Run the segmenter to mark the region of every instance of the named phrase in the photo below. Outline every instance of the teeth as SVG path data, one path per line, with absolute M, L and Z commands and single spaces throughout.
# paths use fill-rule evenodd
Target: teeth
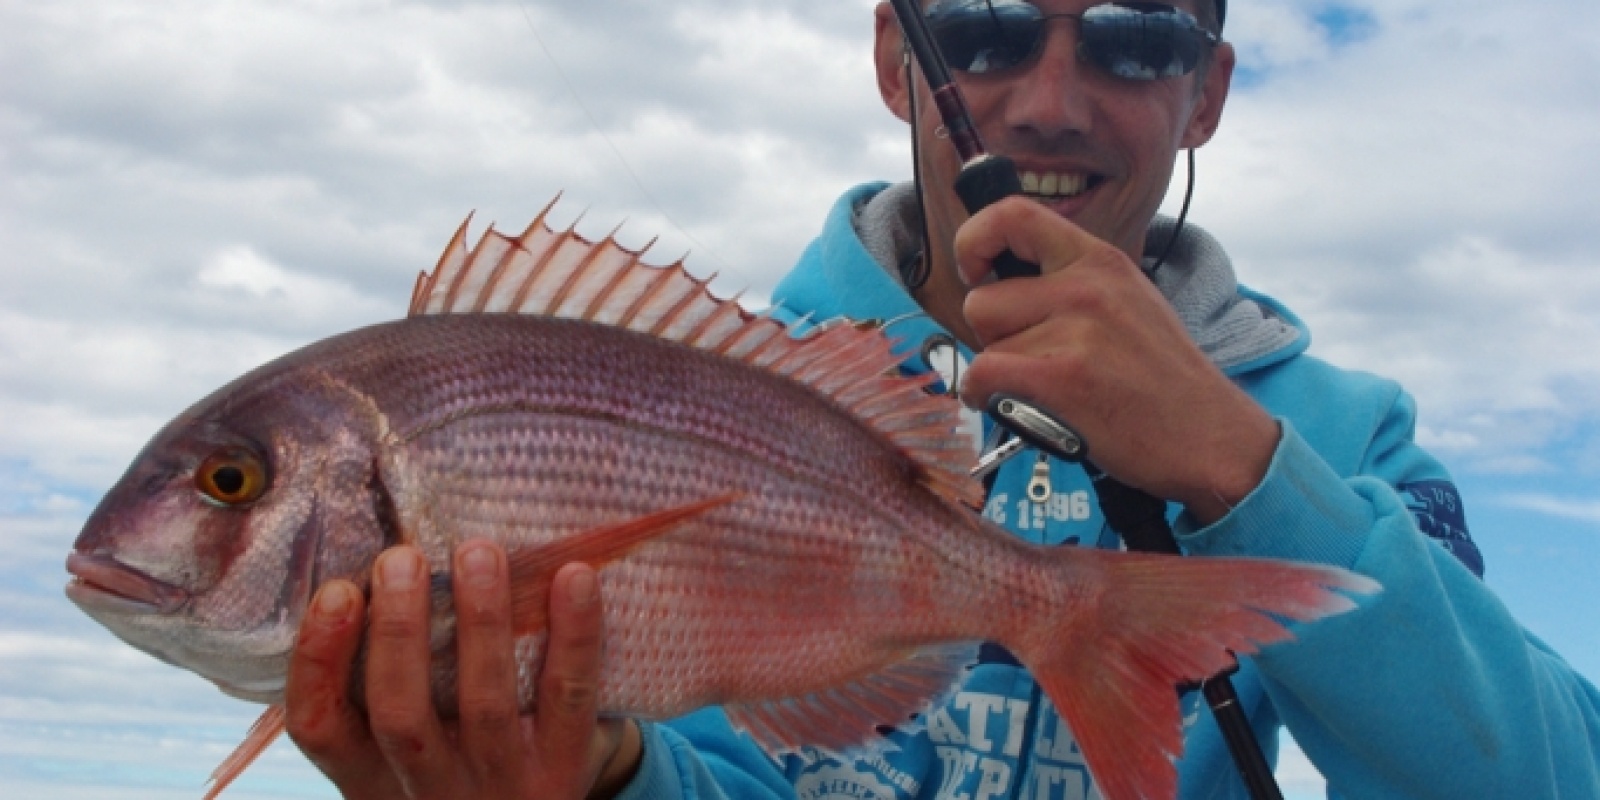
M 1083 192 L 1087 188 L 1088 176 L 1082 173 L 1046 173 L 1024 172 L 1021 176 L 1021 183 L 1024 192 L 1044 196 L 1074 196 Z

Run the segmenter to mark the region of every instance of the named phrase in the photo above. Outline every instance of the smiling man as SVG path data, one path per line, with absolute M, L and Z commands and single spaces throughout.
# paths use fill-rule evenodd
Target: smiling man
M 967 362 L 959 388 L 973 404 L 1001 390 L 1028 398 L 1068 421 L 1090 442 L 1096 464 L 1112 476 L 1169 502 L 1183 548 L 1193 557 L 1254 555 L 1335 565 L 1378 579 L 1386 589 L 1356 612 L 1299 630 L 1299 639 L 1245 660 L 1235 680 L 1244 712 L 1269 758 L 1287 726 L 1340 797 L 1600 797 L 1600 694 L 1521 628 L 1479 579 L 1483 568 L 1448 473 L 1413 442 L 1414 404 L 1394 382 L 1340 370 L 1306 354 L 1310 334 L 1285 308 L 1240 286 L 1221 245 L 1202 231 L 1155 216 L 1181 151 L 1203 146 L 1219 127 L 1235 56 L 1221 37 L 1222 0 L 1111 4 L 1082 0 L 937 0 L 924 8 L 989 148 L 1017 160 L 1027 197 L 1005 200 L 970 219 L 951 189 L 959 166 L 886 4 L 876 10 L 875 64 L 884 103 L 913 130 L 920 183 L 858 186 L 839 199 L 819 236 L 775 293 L 781 316 L 896 320 L 894 334 L 908 342 L 907 372 Z M 303 630 L 289 681 L 289 733 L 349 797 L 902 798 L 1088 798 L 1099 794 L 1069 730 L 1024 667 L 993 645 L 937 709 L 887 736 L 882 751 L 853 757 L 814 749 L 773 763 L 712 708 L 669 723 L 595 722 L 600 610 L 592 569 L 570 565 L 557 578 L 536 716 L 517 721 L 503 554 L 475 543 L 458 552 L 457 609 L 464 609 L 459 636 L 463 712 L 458 733 L 446 734 L 427 697 L 427 586 L 413 552 L 399 547 L 379 561 L 365 675 L 369 714 L 347 701 L 364 603 L 348 584 L 330 584 Z M 984 514 L 1021 538 L 1055 546 L 1120 547 L 1095 506 L 1084 470 L 1027 450 L 993 477 Z M 1247 797 L 1215 722 L 1192 691 L 1183 697 L 1185 754 L 1178 765 L 1181 798 Z M 989 265 L 1006 249 L 1041 267 L 1041 276 L 995 283 Z M 960 358 L 927 359 L 942 343 L 960 350 Z

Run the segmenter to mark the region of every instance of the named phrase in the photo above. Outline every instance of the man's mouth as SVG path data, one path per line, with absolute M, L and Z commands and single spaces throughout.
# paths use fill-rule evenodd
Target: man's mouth
M 1035 199 L 1050 202 L 1075 197 L 1098 185 L 1101 180 L 1098 176 L 1081 172 L 1046 172 L 1024 171 L 1020 176 L 1023 193 Z

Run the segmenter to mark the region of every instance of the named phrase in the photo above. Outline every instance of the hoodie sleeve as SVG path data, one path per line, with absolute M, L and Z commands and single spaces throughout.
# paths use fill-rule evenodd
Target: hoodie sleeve
M 794 791 L 789 782 L 757 747 L 735 733 L 720 710 L 712 708 L 700 711 L 666 724 L 641 723 L 643 752 L 638 774 L 615 800 L 763 800 L 794 797 Z
M 1355 612 L 1299 627 L 1295 643 L 1267 648 L 1254 659 L 1276 711 L 1326 779 L 1332 797 L 1458 798 L 1463 797 L 1600 797 L 1600 693 L 1519 624 L 1479 577 L 1483 565 L 1461 522 L 1459 499 L 1442 467 L 1413 442 L 1414 410 L 1411 400 L 1392 385 L 1357 457 L 1341 456 L 1340 445 L 1327 440 L 1315 448 L 1290 419 L 1279 417 L 1284 433 L 1264 482 L 1223 520 L 1197 531 L 1180 517 L 1180 539 L 1188 552 L 1204 555 L 1284 558 L 1336 565 L 1376 579 L 1384 588 Z M 1348 417 L 1337 435 L 1304 420 L 1324 440 L 1352 438 Z

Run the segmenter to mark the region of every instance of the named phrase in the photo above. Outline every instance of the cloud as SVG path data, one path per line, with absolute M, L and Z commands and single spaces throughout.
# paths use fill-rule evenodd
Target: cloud
M 1600 525 L 1600 500 L 1567 498 L 1541 494 L 1523 493 L 1509 495 L 1498 498 L 1499 504 L 1510 507 L 1524 509 L 1547 515 L 1596 525 Z
M 1243 58 L 1257 61 L 1259 74 L 1233 94 L 1218 138 L 1201 152 L 1193 218 L 1226 241 L 1246 282 L 1288 302 L 1314 329 L 1313 352 L 1337 363 L 1394 376 L 1418 397 L 1427 434 L 1465 468 L 1497 471 L 1539 460 L 1538 452 L 1600 417 L 1600 363 L 1590 351 L 1600 332 L 1591 309 L 1600 307 L 1600 257 L 1592 221 L 1600 211 L 1600 164 L 1575 156 L 1600 146 L 1600 116 L 1580 75 L 1595 68 L 1597 56 L 1582 34 L 1600 24 L 1600 10 L 1578 3 L 1556 1 L 1510 6 L 1478 1 L 1444 10 L 1422 2 L 1383 3 L 1356 10 L 1361 35 L 1342 42 L 1327 25 L 1327 5 L 1286 2 L 1254 3 L 1228 22 Z

